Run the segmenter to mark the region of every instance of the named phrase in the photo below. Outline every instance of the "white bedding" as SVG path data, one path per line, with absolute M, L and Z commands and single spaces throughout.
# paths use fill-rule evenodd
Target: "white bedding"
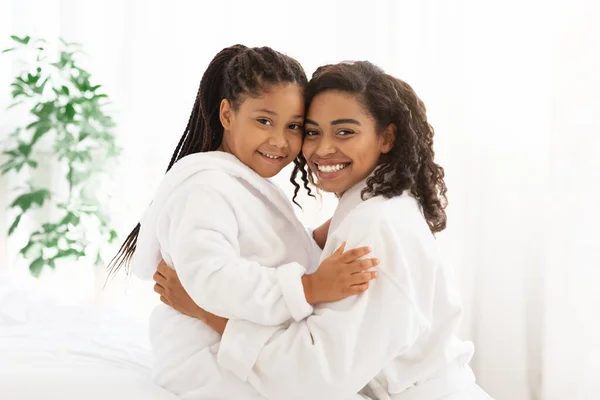
M 0 275 L 0 400 L 66 399 L 97 400 L 103 399 L 118 400 L 172 400 L 178 398 L 155 385 L 151 380 L 150 371 L 151 356 L 147 336 L 147 324 L 143 321 L 136 321 L 114 311 L 89 307 L 64 306 Z

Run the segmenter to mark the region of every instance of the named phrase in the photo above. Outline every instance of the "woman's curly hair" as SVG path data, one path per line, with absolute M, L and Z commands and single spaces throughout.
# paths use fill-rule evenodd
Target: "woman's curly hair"
M 356 95 L 365 109 L 375 120 L 378 133 L 382 134 L 385 129 L 392 124 L 397 128 L 394 147 L 388 154 L 382 154 L 375 172 L 367 179 L 367 186 L 362 193 L 363 198 L 381 195 L 387 198 L 401 195 L 405 190 L 409 190 L 420 202 L 426 220 L 433 234 L 446 228 L 447 189 L 444 180 L 444 169 L 434 162 L 433 137 L 435 132 L 427 120 L 425 106 L 410 86 L 401 80 L 387 74 L 378 67 L 368 61 L 360 61 L 321 66 L 316 70 L 306 88 L 306 106 L 307 110 L 313 98 L 320 93 L 327 91 L 340 91 Z M 300 169 L 304 172 L 306 161 L 296 163 L 294 174 Z

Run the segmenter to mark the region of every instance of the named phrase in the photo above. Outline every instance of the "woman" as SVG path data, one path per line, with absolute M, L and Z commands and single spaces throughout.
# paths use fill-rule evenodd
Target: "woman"
M 476 384 L 469 363 L 473 353 L 473 345 L 456 337 L 462 311 L 457 288 L 437 248 L 433 235 L 446 227 L 446 192 L 443 169 L 434 162 L 433 130 L 427 121 L 424 105 L 409 85 L 365 61 L 324 66 L 316 71 L 306 89 L 307 110 L 302 159 L 296 169 L 303 170 L 307 164 L 312 178 L 323 191 L 336 193 L 341 200 L 332 219 L 322 257 L 329 255 L 345 240 L 349 246 L 368 243 L 379 260 L 379 276 L 364 293 L 335 302 L 316 306 L 312 315 L 301 321 L 289 321 L 278 326 L 262 326 L 243 320 L 228 320 L 186 302 L 189 311 L 222 335 L 218 356 L 219 365 L 255 387 L 269 399 L 345 399 L 359 391 L 373 399 L 410 400 L 447 400 L 490 399 Z M 173 275 L 163 284 L 176 294 L 182 291 Z

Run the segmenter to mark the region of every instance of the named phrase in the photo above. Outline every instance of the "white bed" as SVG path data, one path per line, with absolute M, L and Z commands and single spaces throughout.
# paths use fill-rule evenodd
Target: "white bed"
M 62 306 L 51 298 L 42 295 L 0 274 L 0 400 L 74 399 L 83 400 L 121 400 L 171 400 L 179 398 L 153 384 L 150 375 L 150 353 L 145 323 L 129 318 L 114 311 L 89 307 Z

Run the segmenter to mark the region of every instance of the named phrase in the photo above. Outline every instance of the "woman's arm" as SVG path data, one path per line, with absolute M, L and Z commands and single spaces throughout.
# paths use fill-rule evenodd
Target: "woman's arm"
M 413 238 L 407 241 L 398 240 L 397 233 L 389 224 L 369 221 L 372 228 L 366 231 L 372 242 L 374 252 L 380 259 L 380 278 L 373 283 L 368 291 L 356 297 L 351 298 L 316 309 L 314 314 L 305 320 L 277 327 L 261 327 L 242 321 L 229 321 L 226 325 L 221 321 L 208 318 L 207 322 L 219 330 L 225 327 L 218 356 L 220 365 L 230 370 L 242 380 L 247 380 L 268 397 L 293 399 L 349 397 L 360 390 L 386 365 L 399 354 L 414 344 L 426 325 L 426 319 L 420 312 L 408 279 L 400 284 L 397 277 L 408 271 L 406 254 L 401 249 L 407 244 L 416 245 Z M 364 236 L 358 235 L 347 242 L 352 245 L 355 240 L 363 240 Z
M 302 275 L 302 281 L 307 301 L 311 304 L 331 301 L 328 298 L 343 298 L 360 293 L 368 288 L 368 279 L 374 279 L 377 275 L 377 271 L 365 272 L 363 271 L 377 265 L 377 260 L 372 259 L 359 261 L 353 260 L 368 252 L 365 248 L 343 254 L 344 245 L 330 258 L 348 259 L 352 261 L 341 268 L 337 268 L 340 264 L 325 261 L 322 267 L 316 273 Z M 161 261 L 153 277 L 155 284 L 154 289 L 160 296 L 160 300 L 174 309 L 186 315 L 203 320 L 211 327 L 213 319 L 218 317 L 205 311 L 196 304 L 183 287 L 175 270 L 167 266 L 165 262 Z M 213 328 L 222 335 L 224 325 L 220 319 Z M 354 281 L 343 283 L 348 279 L 354 278 Z M 354 277 L 346 275 L 354 271 Z M 350 289 L 343 292 L 345 287 Z M 226 322 L 225 318 L 221 319 Z

